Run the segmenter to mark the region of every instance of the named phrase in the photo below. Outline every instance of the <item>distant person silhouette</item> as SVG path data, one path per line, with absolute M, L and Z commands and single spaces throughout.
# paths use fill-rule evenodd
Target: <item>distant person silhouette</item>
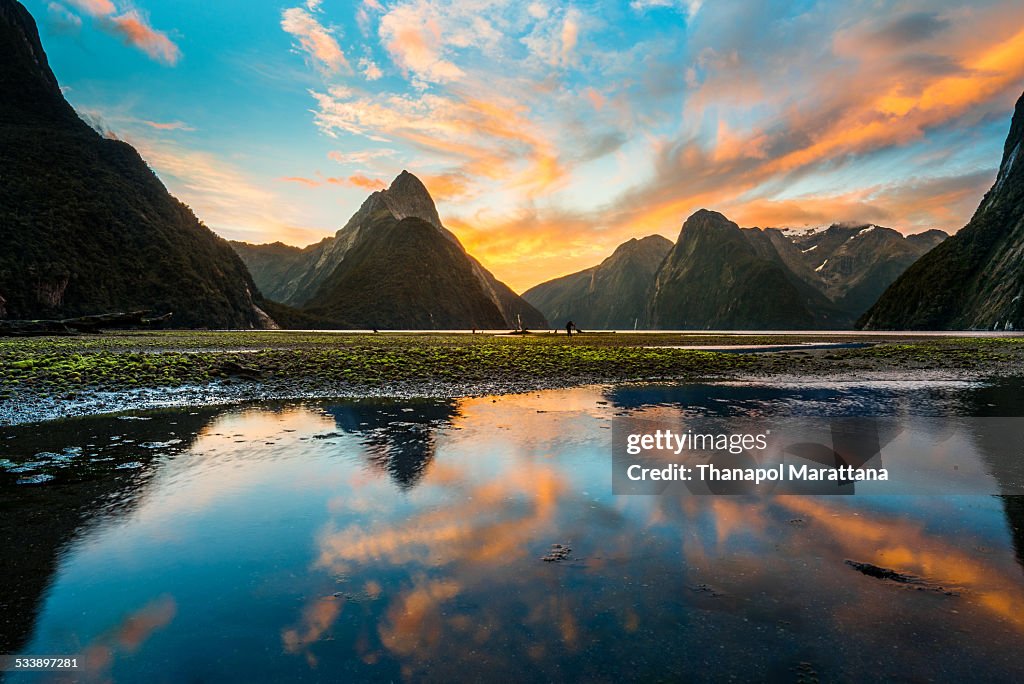
M 575 328 L 575 324 L 571 321 L 567 322 L 566 327 L 567 336 L 571 338 L 572 335 Z

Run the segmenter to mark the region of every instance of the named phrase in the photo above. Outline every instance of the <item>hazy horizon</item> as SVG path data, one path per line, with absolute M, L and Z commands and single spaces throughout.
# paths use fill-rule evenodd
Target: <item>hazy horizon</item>
M 171 191 L 222 237 L 258 243 L 279 241 L 303 247 L 336 232 L 372 190 L 385 187 L 403 167 L 420 176 L 437 202 L 440 215 L 473 255 L 516 291 L 599 263 L 623 241 L 657 233 L 675 241 L 684 218 L 701 207 L 720 211 L 742 226 L 804 226 L 847 222 L 876 223 L 910 234 L 933 228 L 954 232 L 965 224 L 995 176 L 1014 103 L 1024 82 L 1024 6 L 1006 1 L 955 3 L 735 4 L 638 0 L 609 8 L 599 3 L 562 4 L 515 0 L 240 3 L 156 3 L 151 0 L 25 0 L 39 25 L 47 55 L 68 99 L 92 124 L 136 146 Z

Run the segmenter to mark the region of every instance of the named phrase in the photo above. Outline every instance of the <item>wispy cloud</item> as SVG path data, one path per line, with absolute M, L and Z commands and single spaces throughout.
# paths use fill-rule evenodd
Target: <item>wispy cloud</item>
M 51 32 L 61 34 L 73 34 L 78 32 L 82 26 L 82 22 L 81 18 L 64 5 L 58 2 L 49 2 L 47 6 L 47 26 Z
M 376 63 L 376 62 L 368 58 L 364 57 L 359 60 L 358 65 L 366 80 L 373 81 L 380 79 L 383 75 L 382 71 Z
M 385 189 L 389 184 L 382 178 L 372 178 L 362 174 L 355 174 L 345 177 L 331 177 L 322 175 L 318 172 L 315 178 L 296 176 L 281 177 L 282 182 L 295 183 L 311 188 L 326 187 L 332 185 L 354 187 L 372 191 Z
M 154 59 L 169 65 L 175 65 L 180 59 L 182 54 L 178 46 L 164 32 L 154 29 L 139 11 L 133 9 L 118 15 L 105 17 L 100 20 L 100 26 L 123 39 L 126 43 L 134 46 L 141 50 Z
M 340 164 L 349 165 L 364 165 L 372 162 L 375 160 L 392 157 L 398 153 L 393 149 L 377 149 L 352 152 L 331 151 L 327 153 L 328 158 Z
M 380 20 L 380 39 L 397 66 L 421 83 L 446 83 L 459 80 L 465 75 L 464 71 L 447 58 L 449 36 L 445 36 L 445 29 L 441 16 L 428 1 L 409 4 L 399 4 L 386 13 Z
M 165 32 L 153 28 L 147 16 L 140 10 L 131 6 L 118 7 L 112 0 L 68 0 L 69 3 L 84 13 L 94 18 L 101 29 L 122 39 L 126 44 L 136 47 L 155 60 L 171 66 L 176 65 L 182 56 L 180 48 Z M 52 13 L 54 5 L 64 10 L 64 20 L 81 23 L 80 18 L 56 3 L 50 3 Z
M 319 6 L 319 2 L 308 2 L 305 7 L 297 7 L 284 10 L 282 14 L 281 27 L 298 41 L 298 48 L 308 55 L 319 70 L 330 73 L 351 73 L 351 67 L 339 44 L 335 35 L 335 30 L 324 26 L 314 15 Z
M 118 10 L 111 0 L 68 0 L 69 3 L 80 10 L 94 17 L 105 16 L 113 14 Z

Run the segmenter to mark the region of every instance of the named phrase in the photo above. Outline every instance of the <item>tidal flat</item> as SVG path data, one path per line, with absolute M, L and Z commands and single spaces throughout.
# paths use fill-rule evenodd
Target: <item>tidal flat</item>
M 849 380 L 983 379 L 1024 373 L 1024 336 L 992 335 L 817 333 L 732 334 L 677 333 L 585 333 L 572 338 L 552 333 L 517 335 L 421 332 L 368 333 L 307 331 L 156 331 L 77 336 L 0 339 L 0 425 L 142 408 L 233 403 L 258 400 L 330 397 L 462 397 L 588 385 L 654 381 L 795 380 L 804 377 Z

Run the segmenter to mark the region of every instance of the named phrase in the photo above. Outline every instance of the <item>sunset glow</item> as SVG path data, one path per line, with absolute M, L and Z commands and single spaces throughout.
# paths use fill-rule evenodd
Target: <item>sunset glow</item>
M 953 233 L 966 222 L 995 177 L 1012 107 L 1024 84 L 1024 4 L 1014 1 L 721 3 L 670 0 L 558 3 L 539 0 L 403 0 L 157 3 L 152 0 L 29 0 L 54 71 L 75 109 L 102 131 L 132 143 L 172 191 L 215 231 L 230 239 L 307 245 L 338 230 L 366 197 L 406 168 L 421 178 L 437 201 L 440 216 L 477 258 L 519 293 L 536 283 L 593 265 L 628 238 L 659 233 L 674 240 L 685 217 L 702 207 L 718 210 L 743 226 L 798 226 L 850 221 L 876 222 L 910 234 L 936 227 Z

